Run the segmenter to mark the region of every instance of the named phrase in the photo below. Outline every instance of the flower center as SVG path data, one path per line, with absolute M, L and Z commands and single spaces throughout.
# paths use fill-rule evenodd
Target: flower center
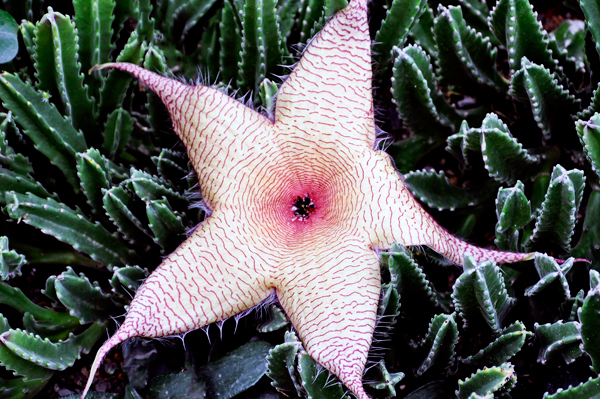
M 299 221 L 306 221 L 309 217 L 315 210 L 315 206 L 313 202 L 307 193 L 303 198 L 299 196 L 295 200 L 291 209 L 294 213 L 294 218 L 293 216 L 292 221 L 298 220 Z

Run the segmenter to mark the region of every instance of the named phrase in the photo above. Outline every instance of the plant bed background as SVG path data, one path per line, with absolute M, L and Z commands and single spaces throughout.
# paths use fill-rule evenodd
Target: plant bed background
M 382 319 L 365 379 L 372 397 L 444 398 L 451 397 L 588 397 L 600 393 L 598 315 L 600 308 L 600 189 L 597 169 L 600 158 L 600 1 L 455 0 L 377 1 L 370 3 L 378 125 L 385 138 L 380 144 L 392 157 L 410 189 L 439 222 L 455 234 L 479 246 L 520 252 L 539 251 L 560 259 L 583 258 L 590 261 L 559 264 L 546 257 L 500 268 L 487 264 L 458 268 L 426 249 L 397 246 L 381 256 L 384 287 L 380 306 Z M 333 13 L 346 5 L 345 0 L 263 1 L 259 12 L 252 1 L 188 0 L 77 0 L 73 2 L 2 0 L 0 22 L 4 74 L 0 83 L 0 237 L 0 314 L 0 398 L 67 398 L 83 389 L 96 348 L 114 331 L 138 285 L 204 216 L 196 178 L 160 101 L 119 71 L 86 73 L 91 66 L 113 60 L 132 62 L 153 70 L 218 87 L 268 113 L 279 79 L 300 55 L 303 47 Z M 263 307 L 242 318 L 180 336 L 148 341 L 132 340 L 108 355 L 93 385 L 97 398 L 161 398 L 180 397 L 261 398 L 305 397 L 340 398 L 345 388 L 303 355 L 282 310 L 276 304 Z M 264 28 L 279 37 L 275 44 L 249 40 L 251 24 L 275 14 L 277 23 Z M 393 23 L 393 33 L 378 33 L 385 18 Z M 471 292 L 490 297 L 491 310 Z M 410 6 L 420 11 L 406 18 Z

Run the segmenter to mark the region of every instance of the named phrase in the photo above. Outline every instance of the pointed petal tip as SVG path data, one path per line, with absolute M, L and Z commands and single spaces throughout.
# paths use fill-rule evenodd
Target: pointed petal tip
M 489 251 L 494 254 L 490 256 L 489 260 L 495 261 L 497 263 L 513 263 L 531 260 L 535 258 L 537 252 L 525 253 L 512 252 L 496 251 Z
M 107 353 L 116 346 L 132 336 L 129 331 L 121 329 L 104 343 L 98 351 L 91 367 L 87 382 L 85 387 L 81 395 L 80 399 L 85 399 L 85 398 L 91 387 L 94 377 Z
M 139 79 L 146 80 L 151 76 L 161 76 L 147 70 L 140 66 L 132 63 L 122 62 L 110 62 L 91 67 L 88 73 L 90 74 L 94 71 L 98 70 L 117 69 L 128 73 Z
M 522 261 L 531 260 L 535 258 L 536 252 L 532 252 L 530 253 L 524 254 L 525 256 L 522 260 Z
M 590 260 L 583 258 L 577 258 L 572 260 L 574 261 L 572 262 L 583 262 L 591 264 L 592 263 Z M 559 259 L 555 259 L 555 260 L 558 264 L 562 264 L 569 260 L 570 259 L 565 260 Z
M 358 399 L 372 399 L 365 391 L 362 384 L 362 380 L 360 382 L 356 384 L 352 384 L 348 387 L 356 397 Z
M 550 256 L 546 254 L 537 252 L 534 252 L 530 254 L 532 256 L 525 259 L 523 260 L 527 260 L 532 259 L 537 255 L 539 254 L 543 255 L 548 256 L 552 259 L 557 263 L 559 264 L 563 264 L 568 261 L 572 260 L 573 263 L 580 262 L 584 262 L 590 264 L 593 262 L 589 260 L 584 258 L 573 258 L 571 257 L 567 259 L 558 259 L 552 256 Z
M 88 70 L 88 74 L 93 74 L 91 73 L 97 70 L 109 69 L 114 68 L 117 63 L 103 63 L 105 64 L 96 65 L 91 68 Z
M 141 83 L 160 97 L 163 102 L 167 102 L 165 96 L 168 96 L 174 92 L 176 88 L 186 86 L 185 84 L 178 81 L 178 80 L 169 78 L 157 73 L 149 71 L 141 66 L 132 63 L 122 62 L 112 62 L 94 66 L 89 71 L 89 73 L 98 70 L 117 69 L 131 75 Z M 160 91 L 166 87 L 168 87 L 167 92 Z

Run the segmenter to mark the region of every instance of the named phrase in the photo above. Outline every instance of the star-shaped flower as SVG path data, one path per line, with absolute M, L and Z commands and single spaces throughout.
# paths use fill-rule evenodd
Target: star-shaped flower
M 408 245 L 427 245 L 460 265 L 466 251 L 479 260 L 510 262 L 528 259 L 533 255 L 483 250 L 458 240 L 437 224 L 410 194 L 387 154 L 374 148 L 376 131 L 373 112 L 371 59 L 366 0 L 355 0 L 334 16 L 307 47 L 300 61 L 279 89 L 273 121 L 213 88 L 187 85 L 129 64 L 107 64 L 100 67 L 121 69 L 134 75 L 161 98 L 171 115 L 175 130 L 185 145 L 200 182 L 203 199 L 213 213 L 148 278 L 133 298 L 127 317 L 117 332 L 102 347 L 95 358 L 86 391 L 100 362 L 110 349 L 132 336 L 157 337 L 185 332 L 236 315 L 268 298 L 274 290 L 310 356 L 333 373 L 359 398 L 366 399 L 362 378 L 375 324 L 380 290 L 380 269 L 376 249 L 387 249 L 395 241 Z

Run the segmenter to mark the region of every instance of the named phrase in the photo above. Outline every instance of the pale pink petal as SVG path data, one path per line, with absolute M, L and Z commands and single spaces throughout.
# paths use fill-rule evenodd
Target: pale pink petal
M 323 366 L 337 376 L 354 393 L 360 398 L 368 398 L 362 387 L 362 378 L 372 339 L 381 287 L 380 280 L 380 266 L 376 255 L 366 243 L 352 237 L 348 237 L 334 248 L 327 246 L 312 247 L 311 254 L 290 259 L 282 265 L 280 272 L 276 276 L 278 297 L 283 307 L 296 329 L 308 353 Z
M 315 37 L 305 50 L 298 64 L 285 81 L 278 92 L 275 113 L 275 122 L 281 130 L 297 131 L 297 135 L 329 145 L 343 141 L 345 145 L 373 147 L 375 135 L 372 95 L 371 42 L 369 33 L 365 1 L 355 1 L 345 9 L 337 13 Z
M 185 241 L 149 276 L 138 290 L 131 304 L 125 320 L 118 330 L 99 350 L 93 363 L 88 382 L 82 396 L 84 398 L 91 385 L 93 377 L 105 355 L 114 347 L 129 338 L 137 336 L 151 338 L 181 333 L 196 329 L 217 321 L 226 319 L 258 304 L 271 295 L 273 289 L 267 284 L 269 272 L 261 262 L 256 262 L 256 246 L 250 246 L 244 236 L 238 231 L 233 231 L 225 218 L 218 214 L 213 214 Z
M 228 180 L 229 165 L 243 162 L 249 155 L 257 153 L 270 142 L 272 124 L 269 119 L 232 98 L 212 88 L 203 86 L 191 86 L 146 70 L 134 64 L 122 63 L 109 63 L 96 67 L 96 69 L 118 69 L 130 73 L 161 98 L 172 118 L 174 130 L 186 146 L 189 158 L 200 180 L 203 199 L 212 210 L 218 198 L 225 193 L 241 189 L 237 181 Z

